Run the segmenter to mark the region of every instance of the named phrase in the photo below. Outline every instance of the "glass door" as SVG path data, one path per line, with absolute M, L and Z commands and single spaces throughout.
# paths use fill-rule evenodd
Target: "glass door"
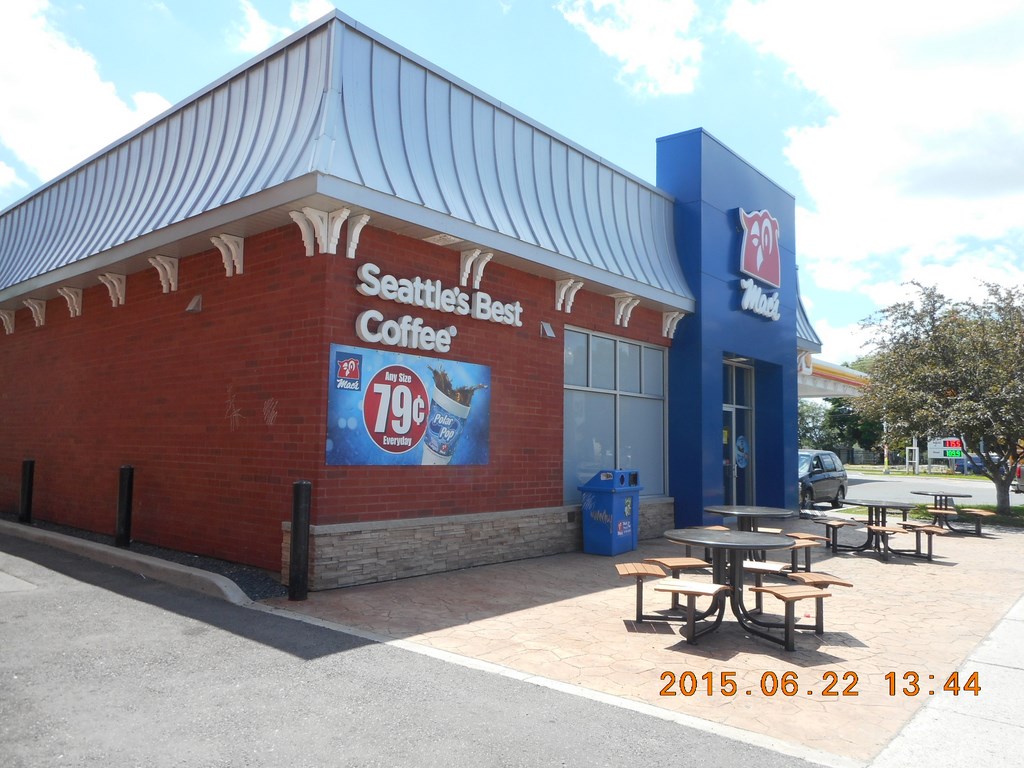
M 728 505 L 746 505 L 752 503 L 752 441 L 750 435 L 750 410 L 746 408 L 727 407 L 723 408 L 723 463 L 724 503 Z
M 723 371 L 723 496 L 725 505 L 745 505 L 754 503 L 753 482 L 753 448 L 754 442 L 752 433 L 753 417 L 753 369 L 736 359 L 726 360 Z

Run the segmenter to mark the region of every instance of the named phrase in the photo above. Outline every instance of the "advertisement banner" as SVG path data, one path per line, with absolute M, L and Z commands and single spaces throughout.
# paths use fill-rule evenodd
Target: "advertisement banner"
M 487 464 L 489 460 L 490 369 L 486 366 L 401 353 L 331 344 L 330 352 L 326 465 L 450 465 Z

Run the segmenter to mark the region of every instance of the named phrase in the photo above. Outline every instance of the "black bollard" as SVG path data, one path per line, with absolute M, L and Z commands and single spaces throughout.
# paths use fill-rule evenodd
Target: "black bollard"
M 20 523 L 31 524 L 32 512 L 32 504 L 34 473 L 34 460 L 23 460 L 22 469 L 21 495 L 18 519 Z
M 134 468 L 129 465 L 120 467 L 117 517 L 114 543 L 116 547 L 128 548 L 131 540 L 131 516 Z
M 310 481 L 296 481 L 293 485 L 293 510 L 291 532 L 289 580 L 289 601 L 306 600 L 308 591 L 309 541 L 311 494 L 312 485 Z

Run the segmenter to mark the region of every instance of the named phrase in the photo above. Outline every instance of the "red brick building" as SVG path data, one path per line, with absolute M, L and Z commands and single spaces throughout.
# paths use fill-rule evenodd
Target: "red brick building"
M 645 385 L 601 388 L 601 396 L 631 398 L 652 414 L 654 462 L 646 462 L 644 513 L 653 535 L 674 523 L 665 462 L 665 352 L 677 323 L 695 306 L 674 253 L 672 199 L 337 14 L 295 35 L 0 214 L 0 508 L 16 509 L 22 460 L 35 460 L 34 517 L 100 531 L 114 529 L 120 466 L 134 466 L 133 539 L 269 568 L 286 568 L 293 481 L 312 481 L 311 586 L 315 589 L 574 549 L 581 545 L 578 482 L 600 463 L 566 467 L 566 336 L 622 356 Z M 441 365 L 467 361 L 488 373 L 485 462 L 421 466 L 326 461 L 332 344 L 401 355 L 414 352 Z M 509 313 L 490 320 L 359 293 L 358 268 L 369 261 L 398 281 L 420 276 L 446 290 L 499 302 Z M 359 339 L 358 318 L 371 310 L 374 324 L 413 315 L 429 328 L 456 330 L 445 353 Z M 595 457 L 618 466 L 633 458 L 616 438 Z

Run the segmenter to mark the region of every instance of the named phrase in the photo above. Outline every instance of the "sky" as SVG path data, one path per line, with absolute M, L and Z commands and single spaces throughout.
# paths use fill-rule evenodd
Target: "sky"
M 910 297 L 909 280 L 935 286 L 951 299 L 980 299 L 988 282 L 1024 289 L 1024 4 L 1017 0 L 861 0 L 855 3 L 826 0 L 432 0 L 3 0 L 0 4 L 0 211 L 336 7 L 348 16 L 604 159 L 650 183 L 655 183 L 656 138 L 701 127 L 796 198 L 796 243 L 802 301 L 823 343 L 821 358 L 844 365 L 870 352 L 871 337 L 860 323 L 881 308 Z

